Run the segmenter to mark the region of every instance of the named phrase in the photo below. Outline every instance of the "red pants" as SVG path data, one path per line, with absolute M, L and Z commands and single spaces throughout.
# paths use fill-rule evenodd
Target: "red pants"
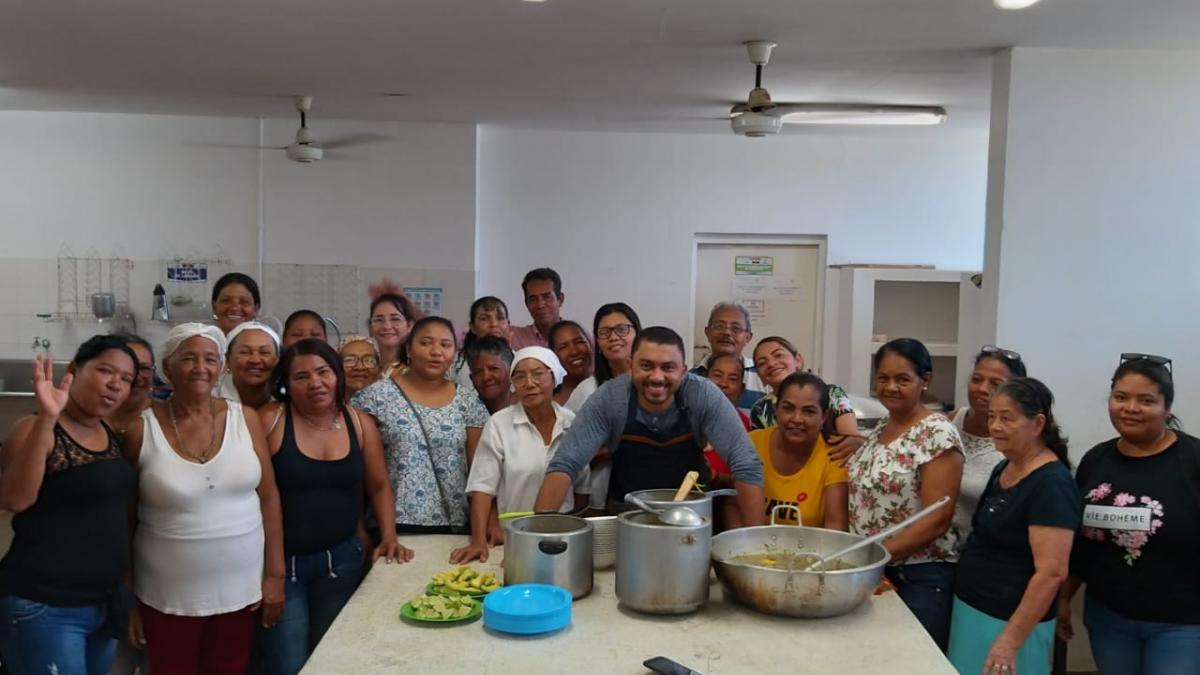
M 169 615 L 139 603 L 147 643 L 146 648 L 149 671 L 155 675 L 244 675 L 249 667 L 257 614 L 248 608 L 229 613 L 200 617 Z

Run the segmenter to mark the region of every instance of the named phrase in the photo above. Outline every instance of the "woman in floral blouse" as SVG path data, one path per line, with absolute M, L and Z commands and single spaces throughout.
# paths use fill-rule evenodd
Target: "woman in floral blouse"
M 848 461 L 850 532 L 870 536 L 902 520 L 947 495 L 952 502 L 884 542 L 892 557 L 885 573 L 905 603 L 943 650 L 947 646 L 953 597 L 953 588 L 959 541 L 952 522 L 962 474 L 963 459 L 960 435 L 946 416 L 931 412 L 920 401 L 933 376 L 931 358 L 923 343 L 905 337 L 884 344 L 873 357 L 876 394 L 888 410 L 859 451 Z
M 453 325 L 442 317 L 427 317 L 415 323 L 401 351 L 406 369 L 359 391 L 352 399 L 352 405 L 377 419 L 395 497 L 396 529 L 398 533 L 445 533 L 464 530 L 467 523 L 466 483 L 467 470 L 489 414 L 473 391 L 459 386 L 445 376 L 456 358 L 456 343 Z
M 1084 618 L 1098 670 L 1103 674 L 1160 675 L 1197 672 L 1200 667 L 1200 506 L 1200 441 L 1181 431 L 1171 411 L 1174 393 L 1170 359 L 1142 354 L 1125 354 L 1111 381 L 1108 413 L 1119 437 L 1096 445 L 1083 456 L 1075 476 L 1083 501 L 1083 522 L 1071 559 L 1071 578 L 1064 584 L 1058 619 L 1058 632 L 1065 640 L 1072 637 L 1070 599 L 1082 583 L 1086 584 Z

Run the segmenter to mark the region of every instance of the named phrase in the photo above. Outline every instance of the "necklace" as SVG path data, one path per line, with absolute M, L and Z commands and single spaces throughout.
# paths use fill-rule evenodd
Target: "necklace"
M 342 424 L 335 411 L 332 426 L 324 427 L 317 424 L 308 416 L 296 410 L 297 415 L 301 417 L 311 427 L 318 431 L 324 432 L 342 429 Z
M 200 454 L 193 453 L 187 446 L 179 430 L 173 403 L 173 398 L 168 400 L 168 404 L 169 418 L 171 422 L 173 431 L 177 439 L 181 450 L 188 456 L 196 460 L 202 465 L 208 462 L 217 443 L 217 425 L 215 400 L 210 396 L 210 412 L 212 419 L 211 439 L 208 447 Z

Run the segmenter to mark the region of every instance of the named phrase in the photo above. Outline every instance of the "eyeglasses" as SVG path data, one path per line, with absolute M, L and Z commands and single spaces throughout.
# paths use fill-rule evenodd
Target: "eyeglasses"
M 379 359 L 373 355 L 360 356 L 354 355 L 346 355 L 342 357 L 342 362 L 345 367 L 350 368 L 356 367 L 360 365 L 366 368 L 376 368 L 379 364 Z
M 529 381 L 539 381 L 550 372 L 546 369 L 539 369 L 527 372 L 518 372 L 513 374 L 510 381 L 515 385 L 521 386 L 522 385 Z
M 597 329 L 596 334 L 598 339 L 606 339 L 614 334 L 620 337 L 627 337 L 634 328 L 633 324 L 625 323 L 610 327 L 604 327 Z
M 722 322 L 716 322 L 707 326 L 707 328 L 719 333 L 722 332 L 728 332 L 734 336 L 739 336 L 746 332 L 746 329 L 739 324 L 729 324 Z
M 1021 355 L 1017 352 L 1012 350 L 1000 348 L 994 345 L 984 345 L 980 350 L 980 355 L 998 355 L 1008 360 L 1020 362 L 1023 360 Z
M 1169 373 L 1173 375 L 1173 361 L 1169 358 L 1157 355 L 1138 353 L 1122 353 L 1120 356 L 1120 364 L 1132 361 L 1146 361 L 1155 365 L 1164 367 Z
M 407 319 L 403 316 L 395 315 L 393 316 L 375 316 L 370 319 L 370 323 L 373 325 L 398 324 L 407 323 Z

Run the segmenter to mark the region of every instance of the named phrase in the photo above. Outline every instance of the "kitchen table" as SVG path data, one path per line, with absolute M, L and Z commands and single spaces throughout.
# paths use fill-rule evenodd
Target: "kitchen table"
M 397 673 L 502 673 L 639 674 L 648 672 L 641 662 L 660 654 L 707 675 L 729 674 L 816 673 L 821 675 L 882 674 L 954 675 L 955 671 L 894 591 L 874 597 L 850 614 L 828 619 L 798 619 L 763 615 L 726 599 L 714 575 L 709 603 L 699 612 L 677 616 L 642 614 L 617 606 L 614 569 L 596 571 L 593 592 L 573 603 L 573 624 L 558 632 L 542 636 L 512 636 L 488 631 L 480 619 L 464 625 L 433 627 L 409 624 L 398 617 L 402 604 L 421 593 L 433 575 L 452 566 L 447 561 L 450 550 L 466 543 L 466 536 L 403 536 L 400 541 L 415 551 L 414 561 L 402 565 L 377 562 L 312 655 L 302 673 L 306 675 Z M 501 574 L 502 548 L 496 548 L 488 563 L 471 563 L 477 569 Z

